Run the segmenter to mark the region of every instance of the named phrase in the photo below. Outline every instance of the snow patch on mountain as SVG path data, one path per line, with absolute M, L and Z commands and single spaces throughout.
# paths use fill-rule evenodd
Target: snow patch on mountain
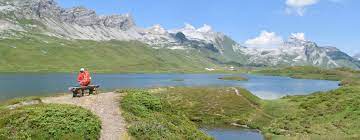
M 290 38 L 296 39 L 297 40 L 306 41 L 305 37 L 305 33 L 292 33 Z
M 0 14 L 8 15 L 5 9 L 13 10 L 14 16 L 12 17 L 8 17 L 8 19 L 24 19 L 35 20 L 46 27 L 38 26 L 42 34 L 65 39 L 75 39 L 100 41 L 113 40 L 125 40 L 123 41 L 135 40 L 143 42 L 153 47 L 158 47 L 162 48 L 171 47 L 171 49 L 184 49 L 186 47 L 190 48 L 194 45 L 201 48 L 209 48 L 216 52 L 222 53 L 223 47 L 221 43 L 224 37 L 223 33 L 214 32 L 211 26 L 205 24 L 204 26 L 197 29 L 193 26 L 189 24 L 185 24 L 185 27 L 180 29 L 168 30 L 164 29 L 161 25 L 155 25 L 149 28 L 143 28 L 136 26 L 135 22 L 130 14 L 114 15 L 107 16 L 99 15 L 93 10 L 88 9 L 84 7 L 75 7 L 66 9 L 62 8 L 53 0 L 17 0 L 2 2 L 5 0 L 0 0 L 0 7 L 5 10 L 0 11 Z M 20 30 L 20 28 L 8 24 L 4 24 L 2 29 L 15 29 Z M 181 38 L 181 34 L 186 35 Z M 174 46 L 183 46 L 181 47 L 172 47 Z
M 206 24 L 204 24 L 203 27 L 202 27 L 196 30 L 199 32 L 207 33 L 212 32 L 212 27 Z
M 218 38 L 223 36 L 223 34 L 216 32 L 213 31 L 211 26 L 205 24 L 201 27 L 197 29 L 193 26 L 191 24 L 187 24 L 186 22 L 185 27 L 178 29 L 174 29 L 169 31 L 169 32 L 174 33 L 182 32 L 187 38 L 195 40 L 204 41 L 207 43 L 216 43 L 216 42 Z
M 238 53 L 243 54 L 247 56 L 250 64 L 267 65 L 275 66 L 280 65 L 310 65 L 331 68 L 344 66 L 340 64 L 335 59 L 329 56 L 329 53 L 341 52 L 337 49 L 325 47 L 319 47 L 316 43 L 306 40 L 303 33 L 297 33 L 291 35 L 288 40 L 277 47 L 271 48 L 247 47 L 237 49 Z
M 263 31 L 259 36 L 245 42 L 249 47 L 242 46 L 222 33 L 214 31 L 212 27 L 206 24 L 201 27 L 197 28 L 190 24 L 185 24 L 184 28 L 168 30 L 159 25 L 155 25 L 148 28 L 143 28 L 136 26 L 135 22 L 130 14 L 112 15 L 108 16 L 98 15 L 95 11 L 82 7 L 77 7 L 66 9 L 59 7 L 55 0 L 0 0 L 0 14 L 2 18 L 0 20 L 0 38 L 7 38 L 11 37 L 15 38 L 24 37 L 27 33 L 35 31 L 41 34 L 64 39 L 75 39 L 100 41 L 115 40 L 122 40 L 127 41 L 134 40 L 143 42 L 155 49 L 186 50 L 207 51 L 204 54 L 215 60 L 213 57 L 221 57 L 221 63 L 234 62 L 244 65 L 257 65 L 274 66 L 283 65 L 287 66 L 292 65 L 309 65 L 325 67 L 329 68 L 345 66 L 358 68 L 360 64 L 351 57 L 337 49 L 333 47 L 320 47 L 315 43 L 305 39 L 305 33 L 293 33 L 286 42 L 279 36 L 272 32 Z M 274 47 L 262 47 L 269 45 Z

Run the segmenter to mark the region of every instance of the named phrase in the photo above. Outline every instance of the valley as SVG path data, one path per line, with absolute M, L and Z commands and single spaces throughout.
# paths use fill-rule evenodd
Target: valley
M 122 6 L 109 4 L 119 2 L 100 2 L 110 7 L 99 9 L 99 1 L 87 1 L 84 6 L 68 2 L 57 0 L 0 0 L 0 139 L 78 139 L 95 140 L 99 139 L 180 140 L 227 140 L 236 139 L 273 140 L 297 140 L 360 139 L 360 56 L 355 45 L 357 39 L 353 37 L 357 30 L 356 11 L 351 11 L 351 16 L 342 15 L 341 8 L 349 6 L 339 1 L 316 1 L 287 0 L 283 6 L 264 4 L 245 5 L 252 2 L 237 3 L 234 7 L 236 2 L 206 3 L 176 1 L 176 7 L 164 1 L 160 4 L 156 1 L 143 1 L 133 5 L 128 1 L 121 1 Z M 79 83 L 78 78 L 86 79 L 100 86 L 99 94 L 76 98 L 69 95 L 68 87 L 79 86 L 83 89 L 88 88 Z M 325 20 L 319 16 L 322 7 L 330 7 L 335 13 L 326 13 Z M 91 76 L 85 78 L 77 75 L 79 68 L 88 70 Z M 324 4 L 316 7 L 320 11 L 304 16 L 315 9 L 307 7 L 316 4 Z M 254 37 L 254 30 L 262 30 L 259 36 Z M 326 20 L 328 15 L 338 15 L 331 18 L 331 22 Z M 210 9 L 227 3 L 226 7 Z M 183 27 L 179 27 L 179 21 L 185 22 Z M 164 5 L 162 8 L 147 9 Z M 271 9 L 277 6 L 284 9 Z M 189 23 L 184 19 L 193 19 Z M 281 14 L 273 11 L 284 11 Z M 276 31 L 264 30 L 268 28 Z

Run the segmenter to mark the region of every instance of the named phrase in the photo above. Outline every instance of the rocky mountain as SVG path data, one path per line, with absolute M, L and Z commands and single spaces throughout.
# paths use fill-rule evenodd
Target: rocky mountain
M 59 6 L 55 0 L 0 0 L 0 39 L 13 38 L 23 38 L 32 35 L 45 36 L 69 40 L 81 40 L 104 41 L 114 40 L 129 41 L 134 40 L 142 42 L 155 49 L 162 49 L 191 51 L 193 50 L 201 52 L 206 56 L 205 59 L 209 59 L 215 63 L 223 64 L 260 66 L 278 66 L 301 65 L 311 65 L 329 68 L 338 67 L 344 67 L 359 68 L 359 62 L 337 49 L 332 47 L 321 47 L 313 42 L 292 37 L 285 43 L 279 47 L 270 49 L 245 47 L 236 42 L 229 37 L 222 33 L 214 31 L 211 26 L 205 24 L 203 27 L 197 28 L 187 23 L 184 28 L 167 30 L 158 25 L 148 28 L 138 27 L 130 14 L 104 16 L 97 15 L 95 11 L 82 7 L 77 7 L 66 9 Z
M 221 33 L 213 32 L 210 26 L 206 25 L 202 28 L 196 29 L 191 25 L 187 25 L 182 29 L 167 31 L 159 25 L 154 25 L 153 27 L 145 29 L 146 28 L 137 27 L 133 19 L 129 14 L 105 16 L 98 16 L 95 11 L 87 9 L 83 7 L 76 7 L 68 9 L 63 9 L 53 0 L 0 0 L 1 18 L 0 22 L 6 24 L 0 29 L 5 30 L 13 30 L 23 32 L 29 32 L 35 29 L 40 33 L 45 35 L 62 38 L 69 39 L 94 40 L 98 41 L 111 40 L 136 40 L 144 42 L 156 48 L 182 49 L 193 46 L 200 47 L 206 47 L 215 51 L 222 52 L 221 40 L 225 37 Z M 21 23 L 23 19 L 33 21 L 23 25 Z M 178 39 L 181 34 L 187 35 L 182 39 Z M 6 37 L 6 34 L 1 37 Z
M 139 34 L 134 30 L 135 24 L 133 20 L 129 14 L 106 16 L 99 16 L 92 10 L 87 9 L 83 7 L 77 7 L 68 9 L 64 9 L 58 6 L 54 0 L 1 0 L 0 6 L 2 17 L 2 22 L 6 22 L 11 29 L 18 29 L 15 31 L 28 31 L 32 29 L 37 29 L 39 33 L 51 36 L 70 39 L 99 40 L 107 40 L 114 39 L 129 40 L 139 38 Z M 21 25 L 24 20 L 36 21 L 37 22 L 26 23 L 24 27 L 14 28 L 18 25 Z
M 236 49 L 237 53 L 246 55 L 248 59 L 248 63 L 257 65 L 270 66 L 286 66 L 309 65 L 323 67 L 327 68 L 344 67 L 358 68 L 360 66 L 358 62 L 357 62 L 347 54 L 342 52 L 338 49 L 334 47 L 323 47 L 319 46 L 314 42 L 309 41 L 302 38 L 298 38 L 292 35 L 288 40 L 281 45 L 275 48 L 254 48 L 240 47 Z

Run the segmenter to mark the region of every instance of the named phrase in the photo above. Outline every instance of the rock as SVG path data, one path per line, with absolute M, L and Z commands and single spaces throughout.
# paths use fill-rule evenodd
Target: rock
M 103 26 L 111 28 L 117 28 L 123 30 L 127 30 L 135 26 L 135 23 L 132 17 L 128 14 L 120 15 L 102 16 L 98 16 L 94 10 L 91 10 L 84 7 L 76 7 L 68 9 L 64 9 L 59 6 L 55 0 L 14 0 L 5 2 L 1 2 L 4 0 L 0 0 L 0 5 L 0 9 L 5 9 L 0 12 L 5 12 L 10 10 L 15 11 L 15 18 L 22 18 L 36 20 L 45 21 L 43 20 L 49 19 L 56 22 L 62 22 L 72 24 L 76 24 L 82 26 Z
M 15 7 L 15 9 L 17 9 L 14 13 L 17 18 L 35 19 L 48 18 L 55 18 L 59 17 L 60 14 L 62 9 L 57 4 L 55 0 L 14 0 L 10 1 L 7 1 L 7 4 Z
M 8 30 L 22 31 L 26 31 L 20 26 L 15 24 L 10 22 L 11 21 L 3 20 L 0 19 L 0 32 L 2 32 Z
M 55 18 L 59 17 L 60 14 L 62 9 L 59 7 L 55 1 L 56 0 L 41 0 L 37 3 L 35 3 L 32 5 L 32 9 L 36 14 L 38 16 L 41 18 Z
M 191 117 L 190 120 L 194 122 L 202 122 L 202 118 L 200 117 Z
M 180 42 L 180 43 L 184 43 L 184 42 L 188 41 L 188 40 L 185 35 L 181 32 L 179 32 L 175 34 L 175 36 L 176 40 Z
M 82 7 L 77 7 L 65 10 L 61 11 L 61 15 L 60 17 L 62 22 L 72 23 L 73 24 L 77 24 L 81 26 L 102 26 L 110 28 L 116 28 L 124 31 L 129 29 L 135 26 L 135 23 L 132 17 L 128 14 L 120 15 L 102 16 L 98 16 L 95 11 L 87 9 L 88 8 Z
M 231 123 L 232 127 L 233 126 L 244 128 L 250 128 L 246 125 L 243 125 L 235 123 Z
M 123 14 L 125 15 L 119 15 L 105 16 L 101 17 L 101 22 L 102 22 L 104 26 L 112 28 L 118 28 L 122 30 L 127 30 L 135 26 L 136 26 L 134 21 L 131 15 L 127 14 Z
M 92 26 L 99 25 L 100 18 L 97 16 L 95 11 L 87 9 L 83 7 L 76 7 L 74 8 L 73 8 L 65 10 L 62 11 L 61 14 L 60 18 L 62 22 L 66 22 L 80 25 L 81 26 Z
M 39 100 L 29 100 L 31 101 L 26 101 L 22 102 L 12 105 L 7 106 L 8 109 L 12 110 L 20 107 L 32 105 L 40 104 L 42 102 Z

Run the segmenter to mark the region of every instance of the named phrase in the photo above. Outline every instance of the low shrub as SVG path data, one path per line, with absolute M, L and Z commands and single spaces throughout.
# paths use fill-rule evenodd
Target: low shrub
M 97 116 L 96 116 L 89 111 L 82 108 L 70 105 L 46 104 L 38 104 L 40 105 L 27 106 L 19 108 L 12 110 L 6 110 L 1 112 L 0 121 L 0 139 L 68 139 L 79 139 L 94 140 L 98 139 L 100 135 L 101 123 Z

